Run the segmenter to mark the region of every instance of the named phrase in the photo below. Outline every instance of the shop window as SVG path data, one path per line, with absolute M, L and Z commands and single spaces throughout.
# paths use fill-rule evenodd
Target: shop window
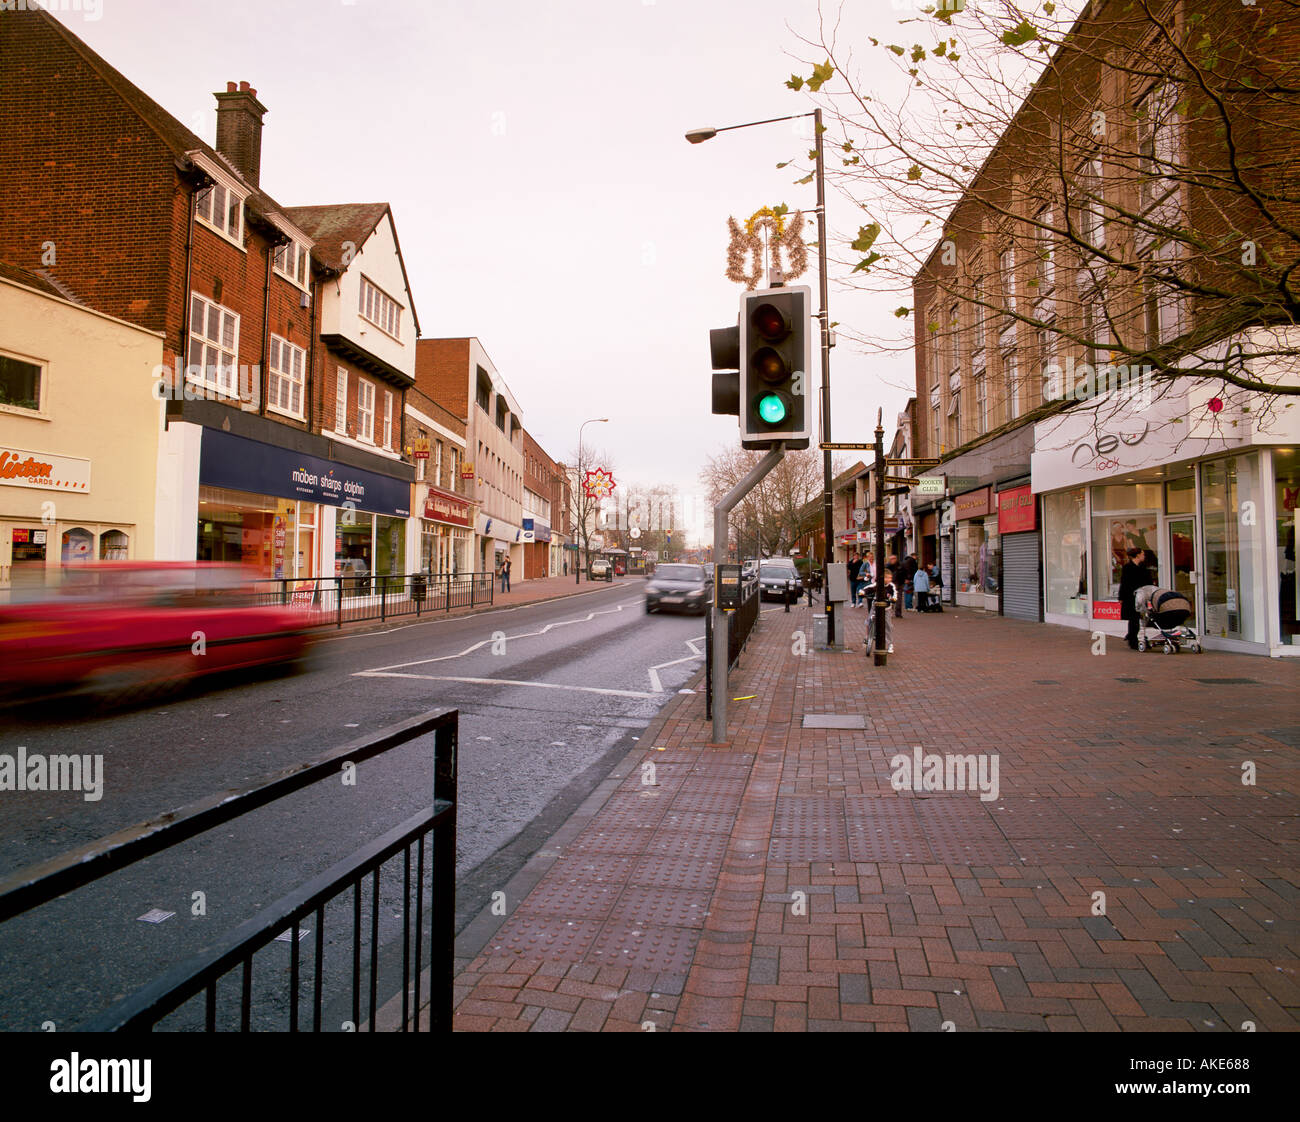
M 1264 642 L 1263 521 L 1257 514 L 1263 508 L 1259 456 L 1254 454 L 1205 463 L 1201 469 L 1201 496 L 1204 531 L 1204 566 L 1205 632 L 1210 635 L 1252 642 Z
M 88 562 L 94 559 L 94 535 L 82 527 L 77 527 L 63 533 L 61 544 L 61 559 L 64 564 L 72 564 Z
M 1297 616 L 1297 601 L 1300 597 L 1300 571 L 1297 567 L 1296 547 L 1297 509 L 1300 505 L 1300 464 L 1295 449 L 1278 449 L 1273 452 L 1276 490 L 1275 519 L 1276 543 L 1279 580 L 1279 635 L 1281 642 L 1300 646 L 1300 621 Z
M 129 542 L 128 535 L 120 530 L 106 531 L 100 538 L 100 551 L 99 555 L 101 560 L 127 560 L 129 552 Z
M 1046 573 L 1045 609 L 1048 614 L 1085 615 L 1089 590 L 1087 556 L 1087 529 L 1085 492 L 1083 488 L 1043 496 L 1044 554 Z

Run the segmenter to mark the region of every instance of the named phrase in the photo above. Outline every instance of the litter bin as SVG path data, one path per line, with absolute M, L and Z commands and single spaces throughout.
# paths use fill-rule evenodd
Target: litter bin
M 823 613 L 813 615 L 814 646 L 819 649 L 826 649 L 828 645 L 827 615 Z
M 423 574 L 414 574 L 411 579 L 411 594 L 412 598 L 418 606 L 422 605 L 426 596 L 426 581 Z

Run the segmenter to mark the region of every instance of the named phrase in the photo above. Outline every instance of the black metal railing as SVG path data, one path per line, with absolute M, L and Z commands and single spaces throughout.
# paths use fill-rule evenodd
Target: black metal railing
M 401 1017 L 395 1028 L 421 1030 L 419 1008 L 427 995 L 430 1031 L 451 1031 L 455 893 L 458 710 L 446 710 L 413 718 L 235 792 L 225 791 L 23 870 L 0 881 L 1 923 L 324 779 L 337 780 L 340 771 L 426 735 L 435 736 L 435 773 L 431 806 L 259 912 L 237 929 L 80 1026 L 83 1031 L 146 1030 L 202 994 L 202 1029 L 215 1032 L 219 1024 L 234 1026 L 234 1015 L 218 1016 L 218 982 L 238 969 L 238 1029 L 251 1028 L 253 959 L 257 951 L 289 934 L 288 1031 L 300 1031 L 303 964 L 301 921 L 314 915 L 315 937 L 309 1015 L 311 1031 L 321 1031 L 325 1000 L 325 933 L 328 905 L 352 891 L 350 952 L 338 960 L 350 974 L 350 1027 L 355 1030 L 363 1025 L 362 985 L 365 980 L 369 1031 L 376 1031 L 380 968 L 380 871 L 386 861 L 402 857 Z M 363 972 L 363 884 L 370 880 L 369 969 Z M 429 835 L 428 986 L 424 987 L 426 839 Z M 273 970 L 272 986 L 277 990 L 280 971 Z M 411 874 L 413 848 L 416 866 L 414 884 Z
M 425 573 L 383 575 L 379 574 L 255 581 L 255 597 L 259 603 L 295 606 L 318 613 L 321 622 L 341 627 L 343 623 L 445 612 L 458 608 L 494 604 L 494 574 L 482 573 L 432 575 Z
M 755 580 L 743 584 L 741 604 L 737 610 L 726 612 L 728 657 L 728 670 L 735 667 L 758 621 L 761 597 L 759 583 Z M 712 718 L 713 632 L 713 612 L 706 613 L 706 718 Z

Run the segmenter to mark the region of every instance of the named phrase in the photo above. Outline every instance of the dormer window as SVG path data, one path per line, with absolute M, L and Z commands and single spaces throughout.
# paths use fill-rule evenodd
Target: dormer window
M 196 203 L 196 216 L 198 220 L 243 249 L 243 198 L 218 182 L 198 195 Z
M 359 311 L 361 316 L 395 339 L 400 341 L 401 319 L 402 308 L 398 303 L 362 275 L 360 284 Z
M 274 256 L 274 270 L 298 287 L 306 289 L 309 264 L 309 254 L 306 247 L 295 241 L 277 247 Z

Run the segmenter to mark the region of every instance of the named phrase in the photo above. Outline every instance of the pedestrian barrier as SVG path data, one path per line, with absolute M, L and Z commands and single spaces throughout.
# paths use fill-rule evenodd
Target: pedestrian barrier
M 745 585 L 742 591 L 741 605 L 738 609 L 724 613 L 727 624 L 728 650 L 728 670 L 734 668 L 758 621 L 761 597 L 759 583 L 755 580 Z M 713 634 L 713 611 L 706 612 L 706 718 L 712 719 Z
M 300 1031 L 304 954 L 300 944 L 303 920 L 314 917 L 310 1031 L 323 1030 L 326 906 L 352 889 L 351 951 L 340 960 L 351 977 L 350 1024 L 355 1031 L 363 1026 L 362 984 L 366 981 L 369 1030 L 375 1032 L 379 974 L 380 868 L 390 859 L 401 858 L 403 866 L 401 921 L 401 1030 L 421 1031 L 419 1009 L 427 993 L 430 1031 L 451 1031 L 455 895 L 458 709 L 424 714 L 328 753 L 311 762 L 293 766 L 237 792 L 222 792 L 20 871 L 0 881 L 0 923 L 320 781 L 338 779 L 345 764 L 356 765 L 428 734 L 435 737 L 435 774 L 430 806 L 264 909 L 242 925 L 79 1027 L 81 1031 L 148 1030 L 201 994 L 203 1030 L 235 1025 L 234 1010 L 218 1008 L 218 982 L 239 969 L 238 1030 L 251 1030 L 253 957 L 260 950 L 288 934 L 290 962 L 286 996 L 275 981 L 284 967 L 268 968 L 276 1009 L 288 999 L 287 1031 Z M 431 834 L 428 940 L 429 989 L 421 993 L 424 952 L 426 837 Z M 363 973 L 363 883 L 370 880 L 369 969 Z M 416 868 L 413 887 L 411 873 L 413 848 Z
M 299 579 L 275 579 L 254 581 L 256 602 L 263 604 L 298 606 L 318 612 L 324 622 L 341 627 L 344 623 L 446 612 L 456 608 L 494 604 L 495 578 L 489 571 L 463 574 L 348 575 Z

